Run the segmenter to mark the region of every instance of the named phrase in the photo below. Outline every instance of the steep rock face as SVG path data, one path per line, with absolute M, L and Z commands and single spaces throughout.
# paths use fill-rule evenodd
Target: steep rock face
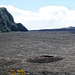
M 28 31 L 27 28 L 26 28 L 20 23 L 15 23 L 13 18 L 11 14 L 8 12 L 6 8 L 0 8 L 0 32 L 4 32 L 15 31 Z

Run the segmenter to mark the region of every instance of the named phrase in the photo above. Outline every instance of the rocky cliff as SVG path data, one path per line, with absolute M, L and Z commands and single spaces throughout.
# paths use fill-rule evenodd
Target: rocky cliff
M 13 18 L 11 14 L 7 11 L 7 9 L 3 7 L 4 8 L 0 8 L 0 32 L 4 32 L 17 31 L 28 31 L 27 28 L 26 28 L 20 23 L 15 23 Z

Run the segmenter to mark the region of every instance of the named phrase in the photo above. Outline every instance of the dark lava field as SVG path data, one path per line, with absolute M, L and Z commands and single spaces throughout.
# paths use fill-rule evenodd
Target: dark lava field
M 65 32 L 61 31 L 57 32 L 53 31 L 52 32 L 48 31 L 31 31 L 27 32 L 12 32 L 4 33 L 0 33 L 0 75 L 11 75 L 10 72 L 10 70 L 15 70 L 16 75 L 17 75 L 17 70 L 21 70 L 21 69 L 25 71 L 26 73 L 26 75 L 75 75 L 75 33 L 64 31 Z M 41 55 L 45 55 L 56 56 L 63 57 L 63 60 L 51 62 L 49 63 L 36 63 L 28 62 L 27 60 L 31 58 L 33 58 Z

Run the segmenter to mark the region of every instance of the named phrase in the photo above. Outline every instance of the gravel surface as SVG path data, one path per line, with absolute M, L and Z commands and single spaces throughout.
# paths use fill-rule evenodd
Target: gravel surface
M 60 32 L 62 31 L 56 32 L 51 32 L 47 31 L 42 32 L 38 31 L 33 31 L 29 32 L 14 32 L 4 33 L 0 33 L 0 75 L 9 75 L 9 70 L 13 69 L 13 71 L 14 69 L 17 75 L 17 72 L 18 68 L 19 70 L 21 69 L 25 71 L 26 73 L 26 75 L 75 75 L 75 33 L 64 31 L 66 32 Z M 27 62 L 27 59 L 35 57 L 39 55 L 45 55 L 45 54 L 53 56 L 55 55 L 56 56 L 60 56 L 64 58 L 63 60 L 53 62 L 49 63 L 33 63 Z

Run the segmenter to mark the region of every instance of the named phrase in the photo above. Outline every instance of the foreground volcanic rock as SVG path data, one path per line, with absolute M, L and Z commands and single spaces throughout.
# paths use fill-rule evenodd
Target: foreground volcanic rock
M 0 32 L 4 32 L 15 31 L 28 31 L 27 28 L 26 28 L 20 23 L 15 23 L 13 18 L 11 14 L 7 11 L 7 9 L 3 7 L 4 8 L 0 8 Z
M 47 55 L 43 55 L 41 56 L 37 56 L 33 58 L 28 59 L 27 61 L 33 63 L 48 63 L 58 61 L 63 60 L 63 57 L 59 56 L 53 56 Z

